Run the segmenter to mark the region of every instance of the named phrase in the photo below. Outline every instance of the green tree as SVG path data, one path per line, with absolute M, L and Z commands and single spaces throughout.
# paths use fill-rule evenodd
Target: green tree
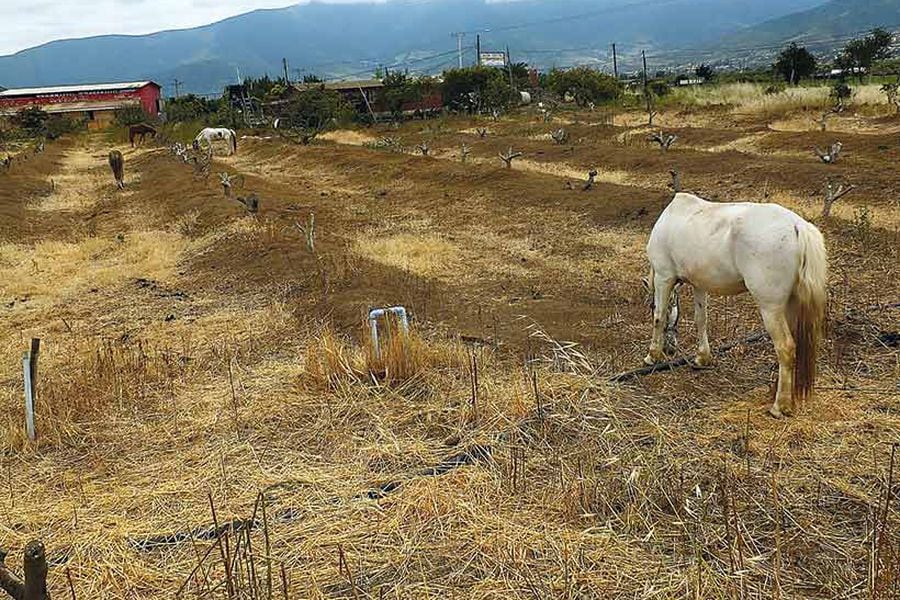
M 114 121 L 117 126 L 124 127 L 146 122 L 148 120 L 148 116 L 139 105 L 129 105 L 116 110 L 114 114 Z
M 196 121 L 206 121 L 219 110 L 220 101 L 214 100 L 210 100 L 191 94 L 174 99 L 170 99 L 166 101 L 165 109 L 167 120 L 172 123 Z
M 528 89 L 532 87 L 529 64 L 522 62 L 511 64 L 509 67 L 512 73 L 514 83 L 517 89 Z
M 817 59 L 804 47 L 799 46 L 797 43 L 793 42 L 780 53 L 774 65 L 775 71 L 782 76 L 785 81 L 791 84 L 795 84 L 804 78 L 809 77 L 815 73 L 817 63 Z
M 334 91 L 326 90 L 321 87 L 315 87 L 295 94 L 286 107 L 281 116 L 286 119 L 289 127 L 297 129 L 322 130 L 326 129 L 334 124 L 352 119 L 354 112 L 353 108 L 348 104 L 340 94 Z
M 36 136 L 41 135 L 45 132 L 46 124 L 50 117 L 50 115 L 38 107 L 31 107 L 20 111 L 16 114 L 13 120 L 16 126 L 32 136 Z
M 443 89 L 444 104 L 455 110 L 478 113 L 488 110 L 500 110 L 509 106 L 515 99 L 515 92 L 509 83 L 508 72 L 504 69 L 481 66 L 475 66 L 466 68 L 449 70 L 443 73 L 444 80 Z
M 384 87 L 382 91 L 383 97 L 388 109 L 395 120 L 402 118 L 403 108 L 407 103 L 421 99 L 422 95 L 422 90 L 415 80 L 411 78 L 405 73 L 401 71 L 392 71 L 387 74 L 383 80 Z
M 855 70 L 861 83 L 866 72 L 870 71 L 875 62 L 891 58 L 891 48 L 893 41 L 892 33 L 880 28 L 876 28 L 865 37 L 851 41 L 845 46 L 837 60 L 837 65 L 841 68 L 847 70 Z
M 578 67 L 569 70 L 553 69 L 547 77 L 546 84 L 549 89 L 562 97 L 570 95 L 579 106 L 587 106 L 591 103 L 600 103 L 609 101 L 617 98 L 621 90 L 621 83 L 613 77 L 589 67 Z
M 703 79 L 704 81 L 708 81 L 712 80 L 715 76 L 715 72 L 712 66 L 704 64 L 702 64 L 695 68 L 695 74 L 698 79 Z

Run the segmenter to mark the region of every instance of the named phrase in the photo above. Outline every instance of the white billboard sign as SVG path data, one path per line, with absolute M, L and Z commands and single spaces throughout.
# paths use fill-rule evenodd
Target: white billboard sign
M 506 54 L 503 52 L 481 52 L 480 57 L 480 64 L 484 66 L 499 67 L 505 67 L 507 63 L 506 58 Z

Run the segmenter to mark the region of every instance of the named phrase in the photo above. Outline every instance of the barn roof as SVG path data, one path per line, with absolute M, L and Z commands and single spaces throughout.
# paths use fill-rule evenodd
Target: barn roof
M 23 96 L 31 96 L 52 94 L 75 93 L 84 93 L 110 91 L 122 91 L 139 89 L 151 84 L 159 87 L 159 85 L 152 81 L 148 80 L 144 81 L 112 83 L 88 84 L 46 87 L 24 88 L 9 89 L 0 91 L 0 98 L 5 98 Z
M 140 104 L 137 100 L 122 100 L 118 101 L 108 101 L 98 102 L 94 101 L 80 102 L 71 102 L 55 104 L 48 104 L 39 106 L 45 113 L 52 114 L 60 114 L 76 112 L 95 111 L 117 110 L 127 106 L 136 106 Z M 16 114 L 22 107 L 14 107 L 5 109 L 0 108 L 0 116 L 11 116 Z

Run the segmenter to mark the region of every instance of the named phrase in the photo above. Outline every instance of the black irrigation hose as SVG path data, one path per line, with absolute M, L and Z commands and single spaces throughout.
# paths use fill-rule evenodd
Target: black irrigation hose
M 216 528 L 212 525 L 191 530 L 141 537 L 131 537 L 127 539 L 131 546 L 139 551 L 148 552 L 186 543 L 194 540 L 209 541 L 217 539 L 227 532 L 235 533 L 259 528 L 261 524 L 260 520 L 248 519 L 235 519 Z M 492 447 L 477 444 L 464 451 L 453 455 L 434 466 L 415 471 L 414 476 L 425 477 L 435 477 L 444 475 L 464 466 L 469 466 L 489 461 L 492 455 Z M 356 495 L 354 499 L 378 500 L 398 490 L 404 483 L 400 480 L 393 480 L 382 484 Z M 302 518 L 304 514 L 290 507 L 273 513 L 273 519 L 278 522 L 293 522 Z M 273 489 L 287 485 L 292 482 L 282 482 L 268 487 L 262 492 L 264 496 Z

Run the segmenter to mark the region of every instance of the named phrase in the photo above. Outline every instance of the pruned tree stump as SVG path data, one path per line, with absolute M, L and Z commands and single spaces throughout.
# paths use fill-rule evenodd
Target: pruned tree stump
M 23 565 L 24 581 L 10 571 L 5 562 L 8 555 L 5 550 L 0 549 L 0 589 L 4 590 L 13 600 L 49 600 L 50 596 L 47 590 L 47 582 L 48 568 L 45 547 L 41 541 L 36 540 L 28 543 L 24 549 Z

